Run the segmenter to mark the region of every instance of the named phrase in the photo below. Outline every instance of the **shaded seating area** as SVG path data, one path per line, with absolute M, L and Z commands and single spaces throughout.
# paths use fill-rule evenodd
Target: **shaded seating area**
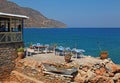
M 84 52 L 86 51 L 82 49 L 79 49 L 73 48 L 72 51 L 73 58 L 79 58 L 84 57 L 83 51 Z
M 30 55 L 30 56 L 34 54 L 46 53 L 50 53 L 54 51 L 54 47 L 49 45 L 50 44 L 46 44 L 44 45 L 40 43 L 35 43 L 37 44 L 31 44 L 33 45 L 29 48 L 26 48 L 26 55 Z
M 30 48 L 27 48 L 26 53 L 26 55 L 30 55 L 30 56 L 34 54 L 39 54 L 52 53 L 54 52 L 54 54 L 60 56 L 64 56 L 68 54 L 72 54 L 72 57 L 75 58 L 79 58 L 84 57 L 84 54 L 82 54 L 86 51 L 82 49 L 73 48 L 72 50 L 70 47 L 56 46 L 57 47 L 48 44 L 44 44 L 44 45 L 40 43 L 34 43 L 36 44 L 32 44 L 32 48 L 30 45 Z
M 68 53 L 71 53 L 71 51 L 70 47 L 66 47 L 66 48 L 62 46 L 59 46 L 55 48 L 55 55 L 58 55 L 63 56 Z
M 57 55 L 64 56 L 65 54 L 65 48 L 62 46 L 57 46 L 55 49 L 55 55 Z
M 66 48 L 62 46 L 59 46 L 55 48 L 55 55 L 64 56 L 67 54 L 71 53 L 74 59 L 75 58 L 80 58 L 84 56 L 84 54 L 82 54 L 86 51 L 82 49 L 73 48 L 72 50 L 70 47 L 66 47 Z
M 42 53 L 43 51 L 46 47 L 46 46 L 41 45 L 43 44 L 37 43 L 32 45 L 33 50 L 39 52 L 37 53 Z
M 32 56 L 35 52 L 33 49 L 27 48 L 25 49 L 26 53 L 26 56 Z

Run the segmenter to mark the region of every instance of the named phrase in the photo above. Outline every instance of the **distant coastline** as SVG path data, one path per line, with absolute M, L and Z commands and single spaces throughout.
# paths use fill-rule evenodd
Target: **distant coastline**
M 30 18 L 26 20 L 25 23 L 25 27 L 30 27 L 28 28 L 33 27 L 37 27 L 35 28 L 40 27 L 47 27 L 47 28 L 51 27 L 60 28 L 64 28 L 68 26 L 64 23 L 53 19 L 50 19 L 45 16 L 38 11 L 31 8 L 26 7 L 22 7 L 15 3 L 7 0 L 4 0 L 0 2 L 0 12 L 8 13 L 21 15 L 25 15 L 29 17 Z

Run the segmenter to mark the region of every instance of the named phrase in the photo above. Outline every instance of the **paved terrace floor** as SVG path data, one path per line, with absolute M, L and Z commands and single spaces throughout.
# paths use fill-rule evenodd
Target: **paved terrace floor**
M 34 60 L 40 62 L 38 63 L 44 62 L 57 63 L 63 63 L 64 64 L 65 63 L 64 58 L 64 56 L 60 56 L 56 55 L 53 53 L 49 53 L 45 54 L 36 54 L 32 56 L 25 56 L 27 57 L 23 59 L 25 59 Z M 90 63 L 89 64 L 99 63 L 103 61 L 104 60 L 100 60 L 100 59 L 88 56 L 84 56 L 86 57 L 75 59 L 77 58 L 72 58 L 70 64 L 78 64 L 79 65 L 86 64 Z

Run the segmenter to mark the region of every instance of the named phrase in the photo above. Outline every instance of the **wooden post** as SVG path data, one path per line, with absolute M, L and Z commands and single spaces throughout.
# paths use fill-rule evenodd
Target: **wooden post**
M 13 32 L 12 31 L 12 17 L 10 17 L 10 29 L 9 33 Z M 12 36 L 10 33 L 10 41 L 12 42 L 13 41 Z
M 23 30 L 24 24 L 24 20 L 22 18 L 22 21 L 21 32 L 22 30 L 21 35 L 21 41 L 23 41 Z
M 12 31 L 11 28 L 12 28 L 11 23 L 12 25 L 12 18 L 10 16 L 10 33 Z

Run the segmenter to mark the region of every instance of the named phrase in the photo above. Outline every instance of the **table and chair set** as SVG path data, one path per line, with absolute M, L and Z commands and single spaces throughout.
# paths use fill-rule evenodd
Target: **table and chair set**
M 26 55 L 30 55 L 30 56 L 34 54 L 48 53 L 54 52 L 53 51 L 54 47 L 49 45 L 50 44 L 45 44 L 45 45 L 38 43 L 34 44 L 33 43 L 31 48 L 27 48 L 26 51 Z
M 70 54 L 68 53 L 72 54 L 72 57 L 75 58 L 79 58 L 84 57 L 83 51 L 84 52 L 86 51 L 82 49 L 73 48 L 72 50 L 70 47 L 66 47 L 66 48 L 62 46 L 59 46 L 55 48 L 55 55 L 64 56 L 67 54 Z
M 79 58 L 84 56 L 84 54 L 82 54 L 86 51 L 82 49 L 73 48 L 72 50 L 70 47 L 56 46 L 51 46 L 48 44 L 42 45 L 44 44 L 37 43 L 36 44 L 32 44 L 32 48 L 27 48 L 26 51 L 26 55 L 30 56 L 29 55 L 32 56 L 30 55 L 36 54 L 49 53 L 55 52 L 54 53 L 56 54 L 54 55 L 65 56 L 66 54 L 70 54 L 68 53 L 72 54 L 73 59 L 74 58 Z

